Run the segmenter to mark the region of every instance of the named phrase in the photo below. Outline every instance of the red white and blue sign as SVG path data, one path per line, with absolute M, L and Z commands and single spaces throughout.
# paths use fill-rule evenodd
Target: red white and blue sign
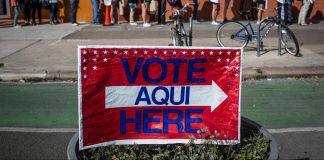
M 240 106 L 241 66 L 242 50 L 238 48 L 192 47 L 153 47 L 131 46 L 79 46 L 78 51 L 79 113 L 79 139 L 80 149 L 117 144 L 155 144 L 188 143 L 193 137 L 196 143 L 202 143 L 201 135 L 196 132 L 207 128 L 211 133 L 219 133 L 216 143 L 227 144 L 239 143 L 240 133 Z

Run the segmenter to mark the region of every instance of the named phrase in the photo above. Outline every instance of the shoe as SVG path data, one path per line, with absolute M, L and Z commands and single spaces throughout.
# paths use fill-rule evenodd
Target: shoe
M 224 18 L 223 24 L 224 23 L 226 23 L 228 21 L 227 18 Z
M 21 25 L 15 25 L 17 26 L 14 26 L 12 27 L 16 29 L 21 28 Z
M 75 22 L 71 24 L 74 26 L 79 26 L 79 24 Z
M 193 24 L 200 24 L 200 22 L 196 20 L 193 20 Z
M 288 32 L 285 30 L 280 31 L 284 34 L 286 34 Z
M 143 27 L 151 27 L 151 24 L 147 23 L 145 23 L 144 22 Z
M 211 25 L 212 24 L 213 25 L 217 25 L 215 26 L 220 25 L 220 23 L 216 21 L 212 21 Z
M 95 22 L 92 24 L 97 25 L 101 25 L 99 22 Z
M 310 24 L 303 23 L 299 25 L 303 26 L 308 26 Z
M 29 25 L 30 23 L 30 22 L 25 20 L 25 22 L 24 20 L 25 25 Z
M 54 25 L 54 22 L 52 21 L 49 22 L 51 23 L 49 24 Z
M 137 23 L 135 22 L 130 22 L 129 24 L 133 26 L 137 26 Z
M 256 23 L 258 26 L 261 22 L 262 21 L 257 21 Z

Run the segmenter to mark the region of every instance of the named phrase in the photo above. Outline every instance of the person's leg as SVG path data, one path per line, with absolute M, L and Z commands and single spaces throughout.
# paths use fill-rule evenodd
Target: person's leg
M 137 25 L 137 22 L 136 24 L 134 20 L 135 6 L 137 4 L 131 3 L 128 5 L 130 6 L 130 10 L 129 19 L 130 25 Z
M 224 18 L 224 22 L 228 21 L 227 20 L 227 11 L 231 0 L 225 0 L 224 9 L 224 14 L 223 12 Z
M 25 24 L 29 24 L 30 16 L 30 5 L 29 0 L 27 1 L 25 1 L 24 6 L 24 18 Z
M 117 7 L 117 2 L 116 1 L 112 1 L 111 4 L 110 14 L 111 24 L 114 24 L 115 22 L 114 16 L 115 18 L 114 14 Z
M 42 7 L 41 2 L 37 4 L 37 10 L 38 14 L 39 24 L 41 24 L 42 20 Z
M 54 15 L 53 19 L 54 17 L 54 23 L 58 23 L 58 3 L 54 3 L 54 8 L 53 17 Z
M 149 5 L 149 2 L 144 1 L 142 4 L 142 12 L 143 26 L 147 27 L 145 26 L 150 27 L 148 26 L 149 24 L 147 18 L 148 18 L 147 15 L 147 9 Z
M 258 15 L 257 20 L 259 24 L 261 22 L 263 13 L 264 5 L 265 4 L 261 3 L 258 5 Z
M 298 24 L 305 25 L 306 25 L 306 18 L 308 11 L 310 7 L 310 2 L 306 0 L 304 0 L 304 4 L 302 8 L 300 20 L 300 23 Z
M 71 23 L 73 23 L 71 24 L 76 23 L 76 16 L 77 4 L 77 0 L 72 0 L 71 3 Z
M 277 8 L 277 14 L 279 17 L 282 22 L 282 20 L 281 11 L 283 6 L 282 3 L 278 2 L 277 1 L 277 6 L 278 10 Z
M 284 9 L 283 7 L 284 11 L 284 24 L 287 25 L 288 23 L 288 17 L 289 19 L 288 15 L 289 17 L 288 12 L 288 4 L 286 4 L 288 3 L 284 4 Z
M 18 22 L 19 12 L 19 7 L 18 3 L 15 7 L 14 5 L 14 16 L 13 23 L 13 27 L 17 26 Z
M 193 16 L 193 20 L 196 20 L 197 22 L 197 17 L 198 9 L 199 5 L 198 0 L 193 0 L 194 4 Z
M 92 0 L 92 4 L 93 14 L 92 20 L 93 18 L 93 23 L 99 23 L 99 1 L 97 0 Z
M 35 24 L 36 24 L 35 17 L 37 6 L 37 4 L 36 3 L 32 3 L 31 6 L 31 8 L 32 12 L 31 10 L 32 14 L 32 23 Z

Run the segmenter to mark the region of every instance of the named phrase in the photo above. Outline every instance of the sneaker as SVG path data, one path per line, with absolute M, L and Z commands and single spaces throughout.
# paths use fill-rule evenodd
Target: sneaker
M 200 22 L 196 20 L 193 20 L 193 24 L 200 24 Z
M 54 25 L 54 22 L 52 21 L 49 22 L 51 23 L 49 24 Z
M 79 24 L 75 22 L 71 24 L 74 26 L 79 26 Z
M 17 26 L 14 26 L 12 27 L 16 29 L 21 28 L 21 25 L 15 25 Z
M 256 23 L 258 26 L 261 22 L 262 21 L 257 21 Z
M 220 25 L 220 23 L 216 21 L 212 21 L 212 23 L 210 24 L 215 25 Z
M 145 23 L 144 22 L 143 27 L 151 27 L 151 24 L 147 23 Z
M 130 22 L 129 24 L 133 26 L 137 26 L 137 23 L 135 22 Z
M 281 32 L 284 34 L 288 33 L 287 32 L 287 31 L 283 29 Z

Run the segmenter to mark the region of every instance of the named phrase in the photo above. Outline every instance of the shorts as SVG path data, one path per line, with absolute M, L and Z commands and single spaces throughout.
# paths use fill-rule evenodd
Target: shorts
M 213 3 L 219 4 L 219 0 L 209 0 Z
M 150 5 L 151 1 L 152 0 L 140 0 L 142 4 L 143 3 L 149 3 Z

